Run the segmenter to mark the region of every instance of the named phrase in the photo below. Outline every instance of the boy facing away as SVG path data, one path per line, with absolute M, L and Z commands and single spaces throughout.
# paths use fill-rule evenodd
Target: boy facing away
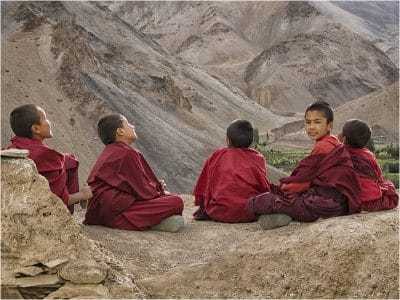
M 13 110 L 10 115 L 10 121 L 11 127 L 15 135 L 11 140 L 11 144 L 3 149 L 17 148 L 30 150 L 28 157 L 35 162 L 38 172 L 48 180 L 51 191 L 59 197 L 67 207 L 72 215 L 74 211 L 74 204 L 88 199 L 92 197 L 92 193 L 90 187 L 86 186 L 79 192 L 78 163 L 74 155 L 61 153 L 43 144 L 43 140 L 49 138 L 53 137 L 50 121 L 47 119 L 45 111 L 37 105 L 31 104 L 27 104 L 19 107 Z
M 349 151 L 341 144 L 339 140 L 330 134 L 333 127 L 333 110 L 326 102 L 318 101 L 308 106 L 305 113 L 305 129 L 307 134 L 315 143 L 310 155 L 301 160 L 289 177 L 280 179 L 280 186 L 271 185 L 272 191 L 262 194 L 250 199 L 246 208 L 250 214 L 256 217 L 260 216 L 258 220 L 263 229 L 271 229 L 286 225 L 293 219 L 298 221 L 311 222 L 321 218 L 326 218 L 360 212 L 360 197 L 361 189 L 354 170 Z
M 165 183 L 157 179 L 141 152 L 129 146 L 136 141 L 137 137 L 134 126 L 129 123 L 125 117 L 119 114 L 110 114 L 101 119 L 98 123 L 98 134 L 105 146 L 97 160 L 88 178 L 88 184 L 92 187 L 93 197 L 89 202 L 83 223 L 89 225 L 104 225 L 111 228 L 140 231 L 151 228 L 174 232 L 182 228 L 184 221 L 181 215 L 183 210 L 183 200 L 178 196 L 170 194 L 164 191 Z
M 344 143 L 350 153 L 352 161 L 361 185 L 361 210 L 366 211 L 374 211 L 385 210 L 394 208 L 398 205 L 399 197 L 392 182 L 385 180 L 382 176 L 382 171 L 374 154 L 365 147 L 370 139 L 371 137 L 371 129 L 366 123 L 358 119 L 351 119 L 346 121 L 339 135 L 339 139 Z
M 194 214 L 195 220 L 211 220 L 230 223 L 256 221 L 255 217 L 247 213 L 245 209 L 246 204 L 249 198 L 264 192 L 269 191 L 269 183 L 266 174 L 266 163 L 262 154 L 255 150 L 248 148 L 251 144 L 253 140 L 253 126 L 249 121 L 243 120 L 235 120 L 228 126 L 226 140 L 227 148 L 218 149 L 207 159 L 193 191 L 195 198 L 195 205 L 200 207 Z

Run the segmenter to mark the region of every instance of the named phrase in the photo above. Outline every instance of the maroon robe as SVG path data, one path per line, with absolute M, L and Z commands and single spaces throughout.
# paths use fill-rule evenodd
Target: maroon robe
M 126 144 L 120 142 L 116 142 L 106 146 L 97 160 L 88 178 L 88 184 L 92 187 L 93 198 L 89 201 L 84 221 L 83 223 L 89 225 L 103 225 L 113 228 L 131 230 L 145 230 L 156 224 L 160 223 L 163 219 L 172 215 L 182 214 L 183 208 L 183 200 L 178 196 L 165 194 L 159 181 L 143 156 L 139 151 Z
M 349 148 L 348 149 L 351 155 L 352 161 L 360 182 L 362 190 L 361 193 L 361 210 L 366 211 L 374 211 L 385 210 L 394 208 L 398 205 L 399 197 L 396 191 L 396 189 L 392 182 L 383 178 L 382 171 L 374 154 L 366 148 Z
M 334 150 L 327 154 L 322 154 L 310 155 L 303 159 L 294 170 L 290 177 L 280 179 L 281 184 L 288 184 L 294 182 L 311 182 L 310 188 L 306 191 L 301 193 L 295 193 L 284 191 L 279 186 L 271 185 L 272 192 L 259 195 L 249 200 L 247 207 L 248 212 L 255 216 L 266 214 L 281 213 L 286 214 L 299 221 L 314 221 L 321 217 L 325 218 L 360 212 L 361 204 L 360 198 L 361 190 L 360 184 L 354 170 L 348 150 L 342 145 L 338 145 Z
M 27 156 L 35 162 L 38 172 L 48 180 L 51 191 L 59 197 L 64 203 L 72 214 L 74 211 L 74 205 L 68 206 L 69 195 L 79 191 L 79 187 L 78 168 L 79 164 L 74 155 L 61 153 L 45 145 L 41 142 L 37 140 L 29 138 L 19 137 L 16 136 L 11 139 L 11 143 L 12 144 L 2 149 L 8 149 L 12 148 L 29 150 L 29 155 Z
M 248 199 L 258 194 L 269 191 L 269 183 L 266 174 L 266 163 L 264 158 L 258 151 L 248 148 L 223 148 L 215 151 L 207 160 L 195 186 L 193 193 L 195 196 L 195 205 L 200 206 L 198 211 L 194 215 L 196 220 L 208 218 L 207 216 L 216 221 L 232 223 L 253 221 L 256 219 L 247 213 L 245 209 Z

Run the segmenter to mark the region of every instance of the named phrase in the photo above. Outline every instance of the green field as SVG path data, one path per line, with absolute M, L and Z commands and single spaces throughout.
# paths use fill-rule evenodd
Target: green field
M 263 154 L 268 164 L 289 173 L 291 172 L 301 159 L 308 155 L 311 151 L 282 151 L 270 149 L 262 144 L 256 144 L 255 148 Z M 397 189 L 399 188 L 399 169 L 398 146 L 389 145 L 378 150 L 374 151 L 380 165 L 383 173 L 383 177 L 393 182 Z

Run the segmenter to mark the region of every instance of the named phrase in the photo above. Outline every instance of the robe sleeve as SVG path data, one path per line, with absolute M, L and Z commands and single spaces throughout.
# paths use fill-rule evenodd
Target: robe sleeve
M 209 172 L 210 164 L 211 162 L 212 156 L 207 159 L 207 160 L 204 165 L 193 191 L 193 195 L 195 196 L 194 206 L 200 206 L 204 205 L 206 191 L 208 190 Z

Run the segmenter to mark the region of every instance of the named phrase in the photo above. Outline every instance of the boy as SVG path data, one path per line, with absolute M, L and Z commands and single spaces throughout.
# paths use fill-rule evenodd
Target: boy
M 321 217 L 326 218 L 360 212 L 360 185 L 355 174 L 349 152 L 334 136 L 330 135 L 333 125 L 333 110 L 326 102 L 318 101 L 308 106 L 305 113 L 305 129 L 308 136 L 316 142 L 310 155 L 301 160 L 289 177 L 280 179 L 281 186 L 271 185 L 272 192 L 261 194 L 249 200 L 246 208 L 250 214 L 256 217 L 262 215 L 258 220 L 263 229 L 271 229 L 286 225 L 293 219 L 300 221 L 311 222 Z
M 383 179 L 382 175 L 382 171 L 374 154 L 365 147 L 371 137 L 371 129 L 366 123 L 358 119 L 351 119 L 346 121 L 339 135 L 339 139 L 344 143 L 350 153 L 352 161 L 361 185 L 361 210 L 366 211 L 374 211 L 385 210 L 394 208 L 398 205 L 399 197 L 393 184 L 393 183 L 388 180 Z
M 78 169 L 79 163 L 72 154 L 63 154 L 43 144 L 43 140 L 52 137 L 51 123 L 47 118 L 44 110 L 36 105 L 32 104 L 28 104 L 19 107 L 12 111 L 10 115 L 10 119 L 11 127 L 16 136 L 11 139 L 11 144 L 3 149 L 13 148 L 30 150 L 28 157 L 34 161 L 39 173 L 48 180 L 51 191 L 62 199 L 72 215 L 74 211 L 74 204 L 89 199 L 92 195 L 90 187 L 86 186 L 79 192 Z
M 92 188 L 94 197 L 88 204 L 84 224 L 91 225 L 104 225 L 111 228 L 140 231 L 150 228 L 174 232 L 178 231 L 183 225 L 183 219 L 181 215 L 183 210 L 183 201 L 179 196 L 171 195 L 164 191 L 165 183 L 158 180 L 142 154 L 130 146 L 137 138 L 134 126 L 128 123 L 127 119 L 119 114 L 111 114 L 102 118 L 98 123 L 98 133 L 100 138 L 106 146 L 98 158 L 88 178 L 88 183 Z
M 235 120 L 228 126 L 226 140 L 227 148 L 218 149 L 207 159 L 193 192 L 195 199 L 195 205 L 200 207 L 194 214 L 195 220 L 210 220 L 231 223 L 256 221 L 255 217 L 248 214 L 245 209 L 246 203 L 249 198 L 261 193 L 269 191 L 269 184 L 266 174 L 266 163 L 264 157 L 258 151 L 248 148 L 253 140 L 253 126 L 249 121 L 243 120 Z

